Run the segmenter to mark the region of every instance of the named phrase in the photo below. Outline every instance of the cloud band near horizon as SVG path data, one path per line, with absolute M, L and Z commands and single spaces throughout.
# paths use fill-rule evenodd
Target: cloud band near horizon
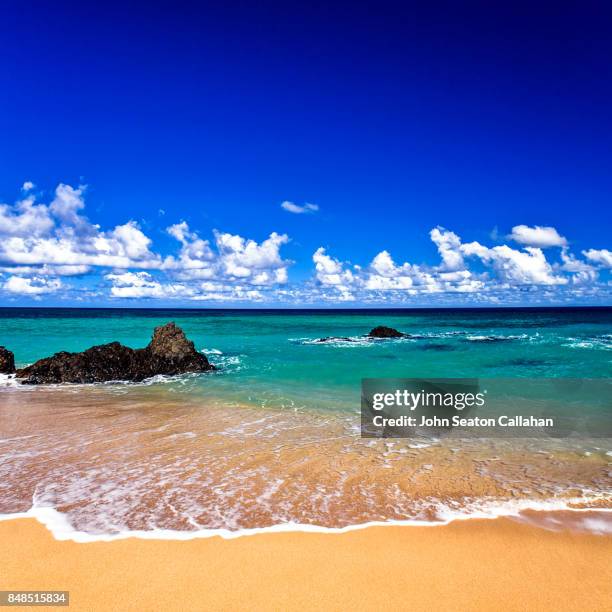
M 611 288 L 612 251 L 604 248 L 587 248 L 577 255 L 571 251 L 570 241 L 553 227 L 516 224 L 504 239 L 513 244 L 486 245 L 476 241 L 468 242 L 441 225 L 428 232 L 440 258 L 432 263 L 398 262 L 383 248 L 370 262 L 341 261 L 333 255 L 333 248 L 322 246 L 303 256 L 312 261 L 312 272 L 308 278 L 298 281 L 291 278 L 290 270 L 294 262 L 284 257 L 280 250 L 290 241 L 289 235 L 273 231 L 262 241 L 212 229 L 212 239 L 201 238 L 201 232 L 181 220 L 164 228 L 175 243 L 174 251 L 162 253 L 134 219 L 106 229 L 90 222 L 84 213 L 86 187 L 58 184 L 49 203 L 39 202 L 34 183 L 27 181 L 22 188 L 22 197 L 14 205 L 0 204 L 0 297 L 5 300 L 24 298 L 84 302 L 139 300 L 231 304 L 235 303 L 304 304 L 380 304 L 409 306 L 418 303 L 472 305 L 530 303 L 609 303 Z M 315 213 L 319 207 L 311 204 L 298 205 L 285 200 L 280 207 L 293 214 Z

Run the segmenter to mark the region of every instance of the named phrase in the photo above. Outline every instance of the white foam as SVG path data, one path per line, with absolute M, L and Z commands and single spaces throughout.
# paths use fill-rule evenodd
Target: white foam
M 257 528 L 246 528 L 234 530 L 223 528 L 204 528 L 188 531 L 155 528 L 150 530 L 125 530 L 115 533 L 90 533 L 76 529 L 70 523 L 67 516 L 48 506 L 33 506 L 29 511 L 0 515 L 0 521 L 20 519 L 35 519 L 49 530 L 56 540 L 81 543 L 114 541 L 132 538 L 151 540 L 178 540 L 182 541 L 215 537 L 230 539 L 268 533 L 312 533 L 341 534 L 373 527 L 405 526 L 432 527 L 447 525 L 455 521 L 478 519 L 495 519 L 503 517 L 511 517 L 520 518 L 523 512 L 528 511 L 548 512 L 567 511 L 574 513 L 590 513 L 581 522 L 581 528 L 594 534 L 605 535 L 612 533 L 612 521 L 605 519 L 612 513 L 612 509 L 572 508 L 570 503 L 584 503 L 583 499 L 577 498 L 570 500 L 554 500 L 544 501 L 522 500 L 502 502 L 479 502 L 471 507 L 458 510 L 449 506 L 441 507 L 438 512 L 438 520 L 409 519 L 380 521 L 371 521 L 339 527 L 327 527 L 319 525 L 288 522 Z
M 294 338 L 290 339 L 290 342 L 306 345 L 337 347 L 356 347 L 373 346 L 374 344 L 373 339 L 363 336 L 352 336 L 348 337 L 329 337 L 329 339 L 317 338 Z
M 16 379 L 15 374 L 0 374 L 0 387 L 19 387 L 21 386 Z
M 598 517 L 585 517 L 582 521 L 582 525 L 585 529 L 585 530 L 595 534 L 602 535 L 612 534 L 612 522 L 606 521 Z
M 580 338 L 568 337 L 569 342 L 561 345 L 570 348 L 594 349 L 605 350 L 612 350 L 612 343 L 610 340 L 610 335 L 605 333 L 605 335 L 586 338 Z
M 529 338 L 525 333 L 521 335 L 506 335 L 508 336 L 500 335 L 470 335 L 466 336 L 466 340 L 473 342 L 491 342 L 506 341 L 521 340 Z

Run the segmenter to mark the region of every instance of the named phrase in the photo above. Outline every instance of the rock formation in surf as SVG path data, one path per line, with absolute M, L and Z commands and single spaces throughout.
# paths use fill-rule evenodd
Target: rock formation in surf
M 152 339 L 148 346 L 142 349 L 133 349 L 116 342 L 95 346 L 78 353 L 60 352 L 50 357 L 42 359 L 27 367 L 17 371 L 16 376 L 24 384 L 89 383 L 112 381 L 141 381 L 156 375 L 172 375 L 195 372 L 203 372 L 216 369 L 204 355 L 196 351 L 193 342 L 188 340 L 181 328 L 172 323 L 155 328 Z
M 4 347 L 0 345 L 0 374 L 13 374 L 15 371 L 14 357 L 13 353 Z
M 369 331 L 368 337 L 373 338 L 382 338 L 386 339 L 391 338 L 399 338 L 404 337 L 407 335 L 393 328 L 385 326 L 378 326 Z

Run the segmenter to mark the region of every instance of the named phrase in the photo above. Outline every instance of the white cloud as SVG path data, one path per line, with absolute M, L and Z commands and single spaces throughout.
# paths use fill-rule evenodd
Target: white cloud
M 519 288 L 530 291 L 541 286 L 556 288 L 567 286 L 570 282 L 574 286 L 596 280 L 597 276 L 592 265 L 577 260 L 564 248 L 561 255 L 563 264 L 552 264 L 546 258 L 542 249 L 530 246 L 520 249 L 514 249 L 506 245 L 488 247 L 477 242 L 463 244 L 458 234 L 440 227 L 431 230 L 430 235 L 440 254 L 441 262 L 438 266 L 419 265 L 408 263 L 396 264 L 388 250 L 382 250 L 367 266 L 351 266 L 331 257 L 322 246 L 312 255 L 315 265 L 316 279 L 322 287 L 337 288 L 365 302 L 403 301 L 417 298 L 422 295 L 470 294 L 472 300 L 499 302 L 501 293 L 507 301 L 511 291 Z M 486 271 L 478 272 L 468 269 L 467 258 L 479 258 Z M 438 301 L 444 298 L 436 297 Z
M 529 284 L 552 285 L 564 284 L 568 282 L 567 278 L 555 274 L 551 266 L 546 259 L 541 249 L 527 246 L 524 250 L 519 251 L 505 245 L 498 246 L 491 248 L 486 247 L 477 242 L 461 245 L 461 250 L 465 256 L 476 256 L 486 265 L 491 267 L 496 273 L 499 279 L 511 284 Z
M 429 264 L 402 262 L 384 248 L 369 261 L 354 263 L 339 260 L 321 246 L 312 255 L 315 276 L 304 282 L 289 283 L 288 271 L 293 262 L 283 257 L 282 248 L 290 241 L 287 235 L 274 232 L 260 242 L 235 234 L 215 230 L 208 240 L 184 221 L 166 227 L 167 234 L 177 242 L 169 254 L 156 252 L 151 239 L 134 219 L 103 229 L 85 216 L 85 186 L 58 185 L 49 203 L 38 202 L 30 181 L 23 186 L 22 196 L 14 205 L 0 204 L 0 289 L 4 295 L 29 295 L 34 297 L 55 292 L 62 296 L 100 296 L 96 278 L 84 277 L 70 285 L 59 278 L 99 274 L 100 267 L 106 282 L 104 296 L 128 299 L 197 300 L 223 302 L 246 301 L 288 303 L 350 302 L 411 304 L 510 303 L 528 300 L 545 303 L 564 293 L 567 300 L 600 298 L 612 291 L 608 269 L 612 269 L 612 251 L 591 249 L 582 252 L 584 259 L 578 259 L 569 250 L 566 239 L 551 227 L 516 225 L 509 236 L 521 245 L 514 248 L 501 243 L 491 247 L 477 242 L 463 243 L 459 235 L 438 225 L 428 233 L 441 258 Z M 299 206 L 285 201 L 282 208 L 297 214 L 316 211 L 316 205 Z M 562 247 L 548 259 L 542 249 L 552 246 Z
M 6 204 L 0 204 L 0 240 L 9 237 L 21 237 L 33 239 L 48 234 L 54 226 L 54 222 L 47 206 L 43 205 L 36 205 L 33 195 L 17 202 L 13 207 Z M 0 252 L 3 249 L 0 243 Z
M 194 283 L 182 283 L 166 282 L 153 277 L 150 272 L 126 272 L 119 274 L 108 274 L 104 277 L 112 283 L 111 292 L 111 298 L 140 299 L 147 298 L 171 300 L 175 299 L 201 301 L 261 301 L 265 298 L 260 290 L 245 286 L 238 286 L 228 283 L 207 281 Z
M 468 270 L 447 271 L 444 264 L 438 268 L 415 265 L 410 263 L 396 264 L 389 252 L 385 250 L 377 254 L 367 266 L 354 266 L 352 271 L 338 260 L 328 255 L 322 246 L 313 255 L 317 281 L 324 287 L 334 288 L 343 295 L 350 295 L 352 299 L 361 299 L 365 301 L 386 301 L 389 297 L 402 300 L 407 296 L 414 296 L 419 294 L 449 292 L 472 293 L 483 289 L 485 283 Z M 460 244 L 459 238 L 450 232 L 451 236 L 444 237 L 439 233 L 434 233 L 436 239 L 440 238 L 442 242 L 452 242 L 456 249 Z M 455 268 L 458 258 L 447 258 Z
M 41 266 L 10 266 L 0 267 L 0 272 L 6 272 L 14 274 L 25 275 L 63 276 L 79 276 L 87 273 L 92 269 L 88 266 L 84 265 L 62 265 L 58 266 L 45 264 Z
M 31 190 L 34 189 L 35 186 L 33 182 L 29 181 L 25 181 L 22 186 L 22 191 L 26 192 Z
M 195 289 L 181 284 L 161 283 L 153 278 L 148 272 L 126 272 L 119 274 L 107 274 L 106 278 L 112 282 L 111 292 L 111 296 L 117 298 L 164 298 L 179 297 L 188 298 L 193 296 Z
M 597 249 L 590 249 L 582 252 L 587 259 L 605 268 L 612 269 L 612 251 L 605 249 L 595 250 Z
M 260 244 L 252 240 L 248 240 L 240 236 L 215 231 L 216 246 L 219 253 L 220 266 L 227 277 L 254 280 L 258 278 L 258 284 L 283 283 L 287 281 L 287 266 L 291 263 L 282 259 L 280 255 L 280 247 L 290 241 L 286 234 L 281 235 L 274 232 Z
M 296 214 L 313 213 L 319 211 L 319 206 L 315 204 L 307 203 L 301 206 L 289 201 L 285 201 L 281 203 L 281 208 L 288 212 Z
M 439 226 L 431 230 L 430 235 L 431 240 L 437 245 L 439 253 L 442 259 L 442 268 L 451 271 L 461 270 L 464 266 L 463 257 L 460 251 L 461 241 L 459 237 L 453 232 L 447 230 Z
M 598 272 L 595 267 L 581 260 L 579 260 L 564 247 L 561 253 L 561 259 L 563 263 L 560 267 L 561 270 L 571 273 L 571 279 L 573 283 L 584 283 L 597 281 L 598 276 Z
M 380 290 L 395 289 L 409 289 L 414 286 L 415 279 L 421 272 L 416 268 L 407 263 L 397 266 L 390 255 L 387 251 L 382 251 L 373 259 L 366 271 L 362 273 L 363 279 L 363 284 L 366 289 Z
M 59 279 L 50 279 L 42 277 L 34 277 L 28 278 L 20 276 L 11 276 L 2 286 L 5 291 L 15 294 L 35 296 L 55 292 L 61 288 L 61 282 Z
M 226 295 L 233 284 L 232 294 L 238 298 L 260 299 L 259 288 L 288 283 L 288 267 L 293 263 L 281 257 L 280 248 L 290 240 L 287 235 L 273 232 L 261 243 L 238 235 L 214 231 L 214 245 L 203 239 L 184 222 L 169 226 L 166 232 L 181 244 L 177 254 L 163 257 L 152 250 L 152 241 L 134 220 L 106 229 L 92 223 L 84 215 L 86 187 L 59 184 L 50 204 L 38 203 L 32 194 L 12 205 L 0 204 L 0 269 L 13 275 L 50 276 L 64 276 L 84 274 L 98 268 L 112 268 L 113 296 L 158 297 L 179 296 L 196 299 L 209 299 L 212 293 L 198 285 L 198 281 L 217 281 L 223 283 L 218 295 Z M 130 270 L 129 274 L 138 274 L 137 270 L 161 270 L 170 277 L 171 281 L 145 275 L 121 277 L 121 270 Z
M 61 183 L 55 191 L 55 197 L 49 205 L 35 203 L 33 195 L 12 206 L 0 205 L 0 263 L 31 266 L 39 265 L 70 266 L 105 266 L 121 268 L 136 267 L 153 268 L 161 266 L 161 258 L 150 251 L 151 240 L 143 233 L 137 223 L 132 221 L 107 231 L 101 231 L 99 226 L 91 224 L 80 212 L 84 207 L 84 187 L 75 188 Z
M 207 240 L 202 240 L 196 232 L 192 232 L 185 221 L 167 228 L 168 233 L 181 243 L 181 247 L 178 258 L 169 255 L 164 261 L 162 267 L 181 280 L 194 279 L 234 281 L 256 285 L 269 285 L 286 283 L 288 279 L 288 267 L 293 263 L 281 257 L 280 248 L 289 241 L 288 235 L 273 233 L 261 243 L 236 235 L 215 231 L 214 235 L 215 239 L 214 250 Z
M 536 226 L 532 227 L 525 225 L 517 225 L 512 228 L 512 231 L 508 238 L 523 245 L 531 247 L 543 248 L 557 246 L 566 246 L 567 242 L 566 238 L 560 235 L 554 227 L 546 226 Z
M 312 260 L 315 264 L 316 276 L 318 281 L 324 285 L 342 286 L 351 284 L 353 281 L 353 273 L 349 270 L 345 270 L 343 264 L 338 260 L 333 258 L 326 254 L 325 248 L 321 247 L 313 254 Z

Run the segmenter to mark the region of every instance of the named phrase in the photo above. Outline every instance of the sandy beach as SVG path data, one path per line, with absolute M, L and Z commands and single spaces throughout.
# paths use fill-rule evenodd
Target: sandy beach
M 225 610 L 313 610 L 429 609 L 434 610 L 609 610 L 612 602 L 612 537 L 549 531 L 517 523 L 508 519 L 463 521 L 440 527 L 374 527 L 342 534 L 264 534 L 227 540 L 216 537 L 189 541 L 135 540 L 81 544 L 55 540 L 44 527 L 31 518 L 0 522 L 0 558 L 2 589 L 69 590 L 71 610 L 175 610 L 198 609 Z

